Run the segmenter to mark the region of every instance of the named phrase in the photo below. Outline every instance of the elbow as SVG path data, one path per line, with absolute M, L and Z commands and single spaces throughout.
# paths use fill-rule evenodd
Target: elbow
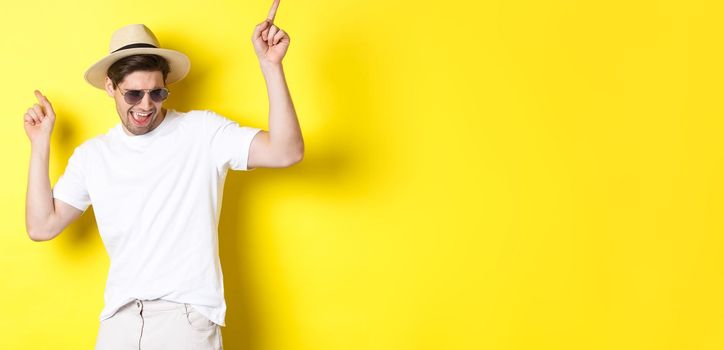
M 304 156 L 304 152 L 303 147 L 299 149 L 288 153 L 284 158 L 283 162 L 282 162 L 284 167 L 288 167 L 298 163 L 302 161 Z
M 27 233 L 30 239 L 31 240 L 35 242 L 40 242 L 47 241 L 51 239 L 52 235 L 47 232 L 29 229 L 28 228 Z
M 299 143 L 292 146 L 287 146 L 283 148 L 279 148 L 274 157 L 273 157 L 275 165 L 272 167 L 282 168 L 291 166 L 302 161 L 304 154 L 304 143 Z
M 47 241 L 51 240 L 59 234 L 51 230 L 43 228 L 39 228 L 32 226 L 26 225 L 26 232 L 31 240 L 35 242 L 40 242 Z
M 299 152 L 293 154 L 290 160 L 290 162 L 289 166 L 296 164 L 302 161 L 304 156 L 304 152 L 303 151 L 299 151 Z

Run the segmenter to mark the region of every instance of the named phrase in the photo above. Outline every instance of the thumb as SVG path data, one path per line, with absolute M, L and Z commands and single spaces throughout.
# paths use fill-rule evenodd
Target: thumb
M 266 29 L 270 25 L 270 21 L 267 19 L 256 26 L 253 35 L 252 40 L 256 40 L 262 37 L 261 36 L 262 31 Z

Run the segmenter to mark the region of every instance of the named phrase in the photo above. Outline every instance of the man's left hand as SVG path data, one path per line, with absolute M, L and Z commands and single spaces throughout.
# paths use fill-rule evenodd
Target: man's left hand
M 274 0 L 267 19 L 256 26 L 252 37 L 252 41 L 257 55 L 261 64 L 269 63 L 276 64 L 280 64 L 287 51 L 290 41 L 289 35 L 274 24 L 274 18 L 279 4 L 279 0 Z

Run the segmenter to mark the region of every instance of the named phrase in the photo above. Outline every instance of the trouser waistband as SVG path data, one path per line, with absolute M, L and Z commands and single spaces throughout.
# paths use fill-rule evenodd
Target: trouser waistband
M 179 309 L 185 309 L 189 306 L 186 304 L 161 299 L 147 300 L 135 299 L 128 303 L 121 308 L 122 309 L 130 308 L 139 310 L 152 311 L 163 311 Z

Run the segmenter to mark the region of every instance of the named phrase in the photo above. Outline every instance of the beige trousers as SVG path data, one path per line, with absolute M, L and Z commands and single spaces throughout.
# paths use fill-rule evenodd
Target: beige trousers
M 101 322 L 95 348 L 97 350 L 158 350 L 162 349 L 211 350 L 223 350 L 221 331 L 221 327 L 206 318 L 189 304 L 172 302 L 159 299 L 153 300 L 141 300 L 137 299 L 123 306 L 111 317 Z

